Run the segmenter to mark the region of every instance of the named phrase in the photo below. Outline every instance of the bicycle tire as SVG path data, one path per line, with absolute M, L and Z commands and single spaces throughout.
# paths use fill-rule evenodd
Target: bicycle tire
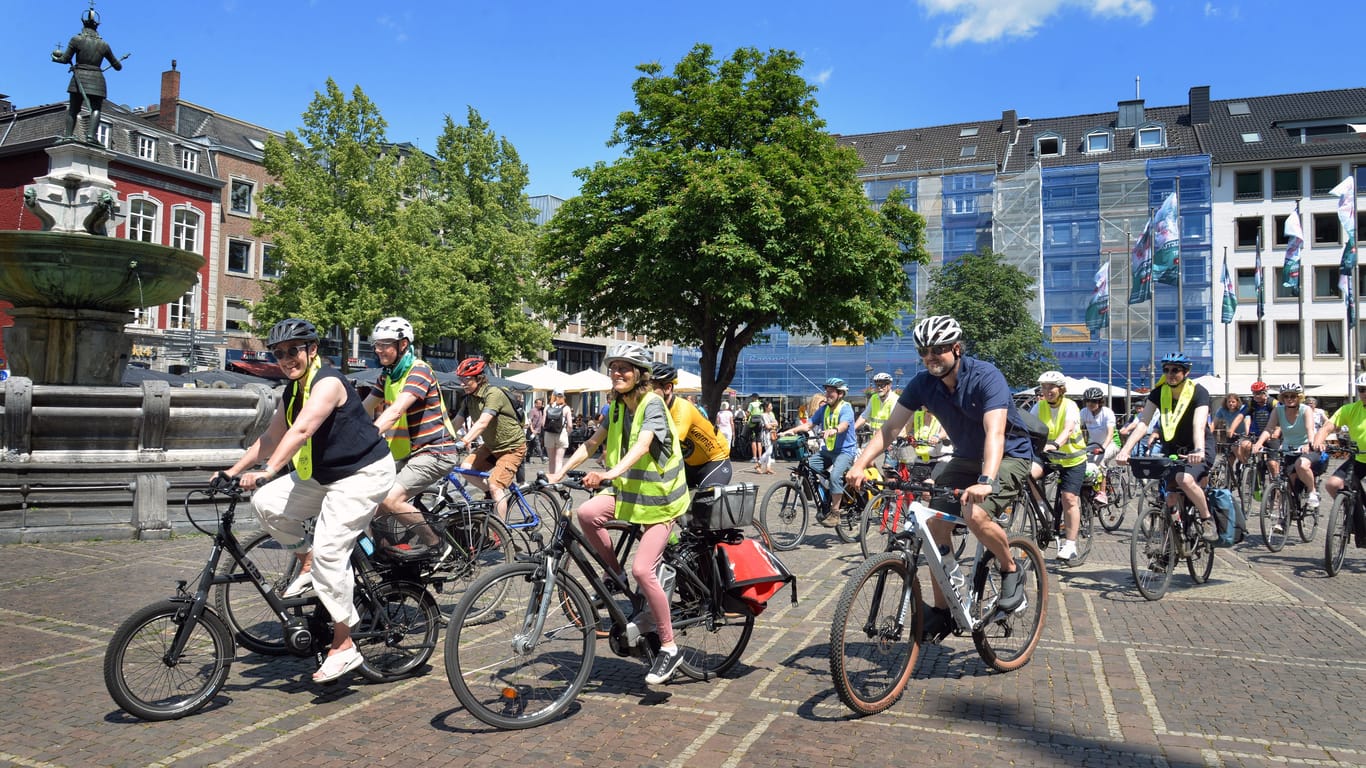
M 800 543 L 808 527 L 810 511 L 808 502 L 797 481 L 784 481 L 773 486 L 766 492 L 761 506 L 760 519 L 770 536 L 775 550 L 784 551 L 793 549 Z
M 1210 577 L 1215 557 L 1214 546 L 1200 539 L 1197 533 L 1195 544 L 1188 544 L 1192 549 L 1186 560 L 1189 573 L 1196 584 L 1206 583 Z
M 1355 494 L 1344 489 L 1334 497 L 1327 526 L 1325 540 L 1325 569 L 1329 577 L 1335 576 L 1341 569 L 1344 560 L 1347 543 L 1352 534 L 1352 509 L 1350 505 L 1355 501 Z
M 1172 527 L 1165 507 L 1153 506 L 1144 511 L 1136 520 L 1131 537 L 1130 548 L 1131 571 L 1140 594 L 1148 601 L 1161 600 L 1170 585 L 1176 561 L 1176 544 Z
M 1264 492 L 1263 509 L 1260 525 L 1265 546 L 1273 553 L 1281 551 L 1286 543 L 1289 523 L 1289 506 L 1290 494 L 1277 482 L 1268 487 Z M 1278 526 L 1280 531 L 1275 531 Z
M 686 676 L 699 681 L 705 681 L 726 673 L 739 661 L 751 638 L 756 617 L 745 612 L 727 611 L 720 607 L 713 610 L 713 594 L 695 594 L 691 575 L 711 589 L 712 576 L 694 572 L 687 574 L 682 571 L 690 566 L 675 562 L 678 569 L 677 585 L 671 605 L 671 621 L 676 643 L 682 654 L 679 670 Z M 710 570 L 711 560 L 702 561 L 699 556 L 698 565 Z
M 115 632 L 106 649 L 103 668 L 106 688 L 113 699 L 126 712 L 145 721 L 161 721 L 181 718 L 195 713 L 208 704 L 223 688 L 235 655 L 231 631 L 214 612 L 205 608 L 185 644 L 180 658 L 174 666 L 166 665 L 165 656 L 180 626 L 180 614 L 190 610 L 189 603 L 165 600 L 144 607 L 125 620 Z
M 1237 469 L 1235 487 L 1234 491 L 1237 495 L 1240 507 L 1246 517 L 1253 513 L 1253 467 L 1248 464 L 1240 464 Z
M 836 535 L 842 543 L 855 543 L 861 539 L 862 512 L 870 505 L 867 500 L 868 491 L 863 491 L 856 496 L 856 500 L 847 504 L 841 509 L 839 521 L 835 527 Z
M 284 655 L 289 652 L 285 641 L 283 624 L 250 580 L 218 584 L 215 596 L 215 608 L 218 616 L 242 646 L 253 652 L 270 656 Z M 250 560 L 260 573 L 267 589 L 278 592 L 286 587 L 300 573 L 301 565 L 297 557 L 281 545 L 267 531 L 258 531 L 241 544 L 244 557 Z M 244 573 L 238 563 L 229 556 L 225 556 L 218 568 L 218 576 L 231 576 Z M 303 610 L 297 607 L 289 610 L 299 613 Z
M 1134 494 L 1131 477 L 1127 471 L 1117 468 L 1112 468 L 1107 471 L 1108 503 L 1098 510 L 1098 518 L 1102 528 L 1107 532 L 1115 532 L 1121 527 Z
M 479 575 L 501 565 L 513 562 L 516 552 L 516 539 L 503 521 L 496 516 L 475 513 L 467 520 L 453 521 L 444 528 L 443 537 L 450 550 L 445 557 L 424 572 L 423 581 L 430 586 L 439 612 L 440 625 L 446 625 L 467 588 Z M 501 599 L 501 595 L 486 594 L 483 603 L 472 607 L 466 621 L 477 622 Z
M 1301 505 L 1301 513 L 1296 524 L 1301 541 L 1305 543 L 1312 542 L 1316 535 L 1319 524 L 1320 511 L 1318 506 L 1312 507 L 1307 504 Z
M 987 549 L 974 574 L 975 611 L 993 611 L 988 621 L 973 632 L 973 640 L 980 656 L 991 667 L 999 671 L 1013 671 L 1027 664 L 1038 644 L 1047 615 L 1048 584 L 1043 554 L 1032 540 L 1021 535 L 1009 538 L 1010 555 L 1018 567 L 1026 570 L 1023 582 L 1026 600 L 1020 608 L 1009 614 L 995 610 L 1002 577 L 994 554 Z M 974 623 L 983 616 L 973 615 Z
M 491 726 L 509 730 L 535 727 L 562 716 L 575 700 L 592 670 L 596 639 L 594 629 L 570 617 L 591 615 L 590 600 L 579 585 L 570 579 L 558 580 L 560 599 L 551 600 L 537 647 L 514 649 L 514 641 L 524 633 L 524 624 L 537 610 L 546 585 L 541 563 L 513 563 L 486 573 L 472 584 L 448 627 L 444 649 L 445 670 L 450 685 L 458 700 L 472 716 Z M 509 581 L 505 596 L 484 624 L 465 625 L 462 617 L 484 589 L 498 589 L 500 581 Z
M 1014 510 L 1009 525 L 1005 530 L 1008 536 L 1012 534 L 1023 535 L 1035 541 L 1037 545 L 1040 534 L 1038 519 L 1044 512 L 1027 488 L 1018 496 L 1014 505 Z
M 924 617 L 920 582 L 911 572 L 902 553 L 885 551 L 866 560 L 848 581 L 839 599 L 832 622 L 828 646 L 830 671 L 838 698 L 858 715 L 876 714 L 894 705 L 902 696 L 919 657 Z M 910 626 L 899 623 L 902 615 L 910 616 Z
M 751 524 L 744 529 L 745 537 L 754 539 L 763 544 L 766 549 L 774 550 L 771 537 L 767 529 L 757 517 L 752 519 Z
M 1076 553 L 1067 563 L 1071 568 L 1084 564 L 1092 550 L 1094 542 L 1095 522 L 1098 513 L 1095 508 L 1093 497 L 1089 494 L 1084 494 L 1080 501 L 1078 534 L 1076 541 Z
M 536 514 L 538 522 L 535 527 L 523 529 L 512 529 L 521 533 L 529 552 L 533 554 L 541 550 L 553 529 L 565 503 L 559 496 L 543 488 L 538 488 L 528 492 L 523 491 L 523 496 L 529 506 Z
M 896 514 L 894 507 L 885 520 L 883 515 L 887 512 L 889 503 L 895 502 L 896 497 L 880 494 L 863 507 L 860 517 L 860 531 L 859 542 L 862 555 L 866 559 L 877 553 L 885 551 L 889 527 L 894 525 Z
M 373 588 L 375 604 L 357 594 L 356 605 L 360 618 L 351 635 L 364 660 L 358 671 L 366 679 L 378 683 L 391 682 L 411 675 L 425 665 L 435 650 L 440 626 L 440 614 L 435 601 L 424 586 L 415 582 L 393 581 L 382 583 Z

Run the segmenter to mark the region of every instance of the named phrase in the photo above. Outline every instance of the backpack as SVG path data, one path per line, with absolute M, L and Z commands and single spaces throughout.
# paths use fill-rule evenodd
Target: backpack
M 504 395 L 514 414 L 518 424 L 525 424 L 526 422 L 524 407 L 521 400 L 515 398 L 510 390 L 504 387 L 493 387 Z
M 792 604 L 797 603 L 796 578 L 775 555 L 754 539 L 742 539 L 735 543 L 721 542 L 716 545 L 717 563 L 723 586 L 722 606 L 728 611 L 733 611 L 756 617 L 766 609 L 768 600 L 789 583 L 793 584 Z
M 1236 499 L 1228 488 L 1217 488 L 1205 491 L 1211 513 L 1215 519 L 1219 537 L 1216 547 L 1230 547 L 1242 541 L 1246 535 L 1245 521 Z
M 1043 458 L 1044 448 L 1048 440 L 1048 428 L 1037 415 L 1028 410 L 1017 409 L 1023 423 L 1026 435 L 1030 441 L 1036 458 Z
M 564 406 L 558 405 L 552 405 L 547 409 L 543 429 L 547 432 L 558 433 L 563 431 L 564 427 Z

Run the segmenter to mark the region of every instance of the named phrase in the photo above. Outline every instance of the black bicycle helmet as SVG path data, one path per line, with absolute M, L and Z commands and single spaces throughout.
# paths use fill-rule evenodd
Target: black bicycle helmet
M 316 328 L 310 321 L 299 318 L 287 318 L 276 323 L 270 330 L 266 343 L 267 348 L 274 347 L 278 344 L 291 341 L 317 342 L 320 338 Z
M 651 369 L 651 380 L 656 382 L 667 383 L 674 383 L 677 379 L 677 370 L 672 366 L 662 362 L 653 362 Z
M 1103 401 L 1104 397 L 1103 391 L 1098 387 L 1090 387 L 1083 392 L 1083 401 Z

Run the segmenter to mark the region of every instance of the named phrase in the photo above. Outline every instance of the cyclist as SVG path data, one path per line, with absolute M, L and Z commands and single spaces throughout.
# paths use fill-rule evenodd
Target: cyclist
M 397 479 L 379 508 L 379 514 L 388 514 L 417 535 L 419 543 L 412 551 L 416 553 L 439 544 L 439 538 L 408 499 L 445 477 L 458 461 L 454 431 L 447 414 L 439 384 L 430 366 L 415 356 L 413 346 L 415 335 L 412 325 L 403 317 L 383 318 L 373 329 L 371 339 L 376 356 L 383 367 L 372 393 L 364 402 L 367 412 L 378 412 L 373 422 L 380 435 L 386 437 L 398 468 Z
M 811 455 L 807 460 L 809 465 L 818 472 L 828 470 L 831 483 L 831 508 L 827 516 L 820 521 L 823 526 L 834 527 L 839 524 L 841 507 L 844 499 L 846 473 L 858 454 L 857 440 L 854 429 L 854 414 L 852 406 L 844 399 L 849 388 L 843 379 L 832 377 L 824 381 L 825 403 L 816 409 L 807 423 L 797 425 L 784 432 L 779 432 L 779 436 L 810 431 L 818 426 L 823 440 L 820 451 Z
M 1243 405 L 1241 398 L 1235 393 L 1229 393 L 1225 397 L 1220 408 L 1213 412 L 1211 419 L 1214 430 L 1220 444 L 1247 436 L 1250 423 L 1246 418 L 1239 421 L 1238 416 L 1242 413 Z M 1236 432 L 1232 427 L 1236 420 L 1240 423 Z
M 715 427 L 689 400 L 675 396 L 674 391 L 678 374 L 674 367 L 662 362 L 652 364 L 651 385 L 655 393 L 664 399 L 679 433 L 687 484 L 690 489 L 729 484 L 732 477 L 729 442 L 717 431 Z
M 962 329 L 953 317 L 942 315 L 922 319 L 914 328 L 913 337 L 925 369 L 907 384 L 886 423 L 871 438 L 845 475 L 856 490 L 862 483 L 864 470 L 876 460 L 922 404 L 940 421 L 954 446 L 954 457 L 939 467 L 935 481 L 940 486 L 962 489 L 960 510 L 954 502 L 937 498 L 930 505 L 945 512 L 962 514 L 971 532 L 993 552 L 1004 575 L 997 607 L 1010 613 L 1026 608 L 1022 571 L 1010 554 L 1006 533 L 995 520 L 1023 487 L 1033 453 L 1025 426 L 1003 375 L 993 364 L 963 354 Z M 952 631 L 954 623 L 938 583 L 932 580 L 934 606 L 927 612 L 923 636 L 937 641 Z M 949 552 L 953 523 L 934 518 L 928 525 L 941 552 Z
M 1344 405 L 1335 412 L 1314 435 L 1313 444 L 1314 450 L 1325 450 L 1327 437 L 1336 429 L 1345 428 L 1350 436 L 1359 442 L 1359 447 L 1366 448 L 1366 373 L 1361 373 L 1355 380 L 1357 400 Z M 1351 468 L 1348 461 L 1344 461 L 1324 483 L 1325 490 L 1332 499 L 1343 488 Z M 1357 478 L 1366 478 L 1366 452 L 1356 453 L 1351 460 L 1357 462 Z
M 1080 412 L 1080 425 L 1085 432 L 1088 446 L 1102 446 L 1104 450 L 1096 464 L 1095 493 L 1096 504 L 1103 505 L 1108 502 L 1104 481 L 1105 471 L 1119 450 L 1119 446 L 1115 441 L 1117 421 L 1114 412 L 1105 403 L 1104 391 L 1097 387 L 1091 387 L 1082 392 L 1083 407 Z
M 762 447 L 762 437 L 763 421 L 762 417 L 763 405 L 758 392 L 751 394 L 751 399 L 746 408 L 747 416 L 747 423 L 751 444 L 751 452 L 755 473 L 761 473 L 763 468 L 761 463 Z
M 1315 478 L 1323 472 L 1325 464 L 1320 453 L 1310 451 L 1315 420 L 1313 408 L 1300 403 L 1302 389 L 1298 382 L 1289 382 L 1281 386 L 1279 394 L 1280 404 L 1276 406 L 1266 426 L 1252 447 L 1254 452 L 1260 451 L 1273 433 L 1279 432 L 1281 440 L 1280 448 L 1287 451 L 1298 450 L 1303 454 L 1295 459 L 1294 473 L 1308 493 L 1306 504 L 1311 509 L 1317 509 L 1320 504 Z M 1280 472 L 1279 460 L 1268 458 L 1267 463 L 1268 471 L 1273 477 Z
M 1070 561 L 1077 553 L 1076 540 L 1080 524 L 1080 491 L 1086 475 L 1086 438 L 1081 426 L 1081 416 L 1077 405 L 1065 396 L 1065 378 L 1061 372 L 1051 370 L 1039 375 L 1038 382 L 1042 398 L 1034 405 L 1033 413 L 1048 427 L 1048 437 L 1044 448 L 1045 454 L 1057 454 L 1044 458 L 1058 474 L 1064 534 L 1058 545 L 1057 560 Z M 1035 462 L 1031 467 L 1031 473 L 1036 479 L 1043 478 L 1044 466 Z
M 612 382 L 609 418 L 570 456 L 565 467 L 547 479 L 559 483 L 567 471 L 583 463 L 605 443 L 605 470 L 588 472 L 583 481 L 588 488 L 608 487 L 578 508 L 576 517 L 592 548 L 609 567 L 608 580 L 622 587 L 627 581 L 604 525 L 614 517 L 643 526 L 631 573 L 645 599 L 662 645 L 645 680 L 651 686 L 668 681 L 677 670 L 681 657 L 670 622 L 669 599 L 655 574 L 671 531 L 672 521 L 689 509 L 689 500 L 679 435 L 665 402 L 650 387 L 652 361 L 650 353 L 637 342 L 619 342 L 608 348 L 605 360 Z
M 509 488 L 513 483 L 527 452 L 526 435 L 513 404 L 503 389 L 489 385 L 485 362 L 481 357 L 465 358 L 457 367 L 456 371 L 466 396 L 465 412 L 475 419 L 457 446 L 471 445 L 492 426 L 490 435 L 464 463 L 465 467 L 489 473 L 489 478 L 469 477 L 470 483 L 492 494 L 498 514 L 506 520 Z
M 1209 393 L 1204 387 L 1187 379 L 1192 365 L 1185 353 L 1167 353 L 1162 359 L 1163 380 L 1149 395 L 1135 427 L 1116 457 L 1118 464 L 1126 465 L 1132 450 L 1146 432 L 1155 412 L 1158 416 L 1164 454 L 1181 455 L 1186 461 L 1171 472 L 1166 483 L 1168 504 L 1175 504 L 1177 492 L 1183 492 L 1198 513 L 1204 541 L 1212 543 L 1218 541 L 1218 533 L 1200 482 L 1212 468 L 1214 455 L 1208 416 L 1210 401 Z
M 873 377 L 874 392 L 870 396 L 866 407 L 857 417 L 854 425 L 855 433 L 860 434 L 865 426 L 871 431 L 877 431 L 889 416 L 898 394 L 893 389 L 893 379 L 890 373 L 880 372 Z M 889 452 L 892 446 L 888 446 Z
M 1229 428 L 1233 432 L 1243 431 L 1235 451 L 1238 461 L 1245 464 L 1250 461 L 1254 437 L 1264 431 L 1276 403 L 1269 400 L 1266 382 L 1256 381 L 1251 386 L 1251 400 L 1241 411 L 1238 417 L 1234 419 Z M 1279 447 L 1279 438 L 1273 438 L 1266 443 L 1268 448 L 1274 451 Z
M 241 487 L 255 491 L 252 501 L 264 529 L 285 548 L 294 552 L 306 569 L 285 592 L 298 594 L 311 585 L 335 623 L 330 652 L 313 678 L 316 683 L 334 680 L 364 663 L 350 636 L 350 626 L 360 621 L 353 600 L 354 578 L 350 564 L 351 549 L 395 481 L 394 461 L 382 437 L 376 432 L 356 390 L 318 353 L 319 335 L 312 322 L 290 317 L 273 325 L 265 342 L 289 381 L 266 431 L 224 475 L 240 478 Z M 305 536 L 304 520 L 317 516 L 311 551 Z M 245 471 L 263 462 L 264 470 Z

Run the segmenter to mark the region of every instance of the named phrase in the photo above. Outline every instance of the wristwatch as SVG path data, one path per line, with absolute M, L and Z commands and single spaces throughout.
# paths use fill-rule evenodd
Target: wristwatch
M 995 493 L 1000 490 L 999 481 L 987 475 L 983 474 L 978 477 L 976 481 L 977 484 L 985 484 L 990 486 Z

